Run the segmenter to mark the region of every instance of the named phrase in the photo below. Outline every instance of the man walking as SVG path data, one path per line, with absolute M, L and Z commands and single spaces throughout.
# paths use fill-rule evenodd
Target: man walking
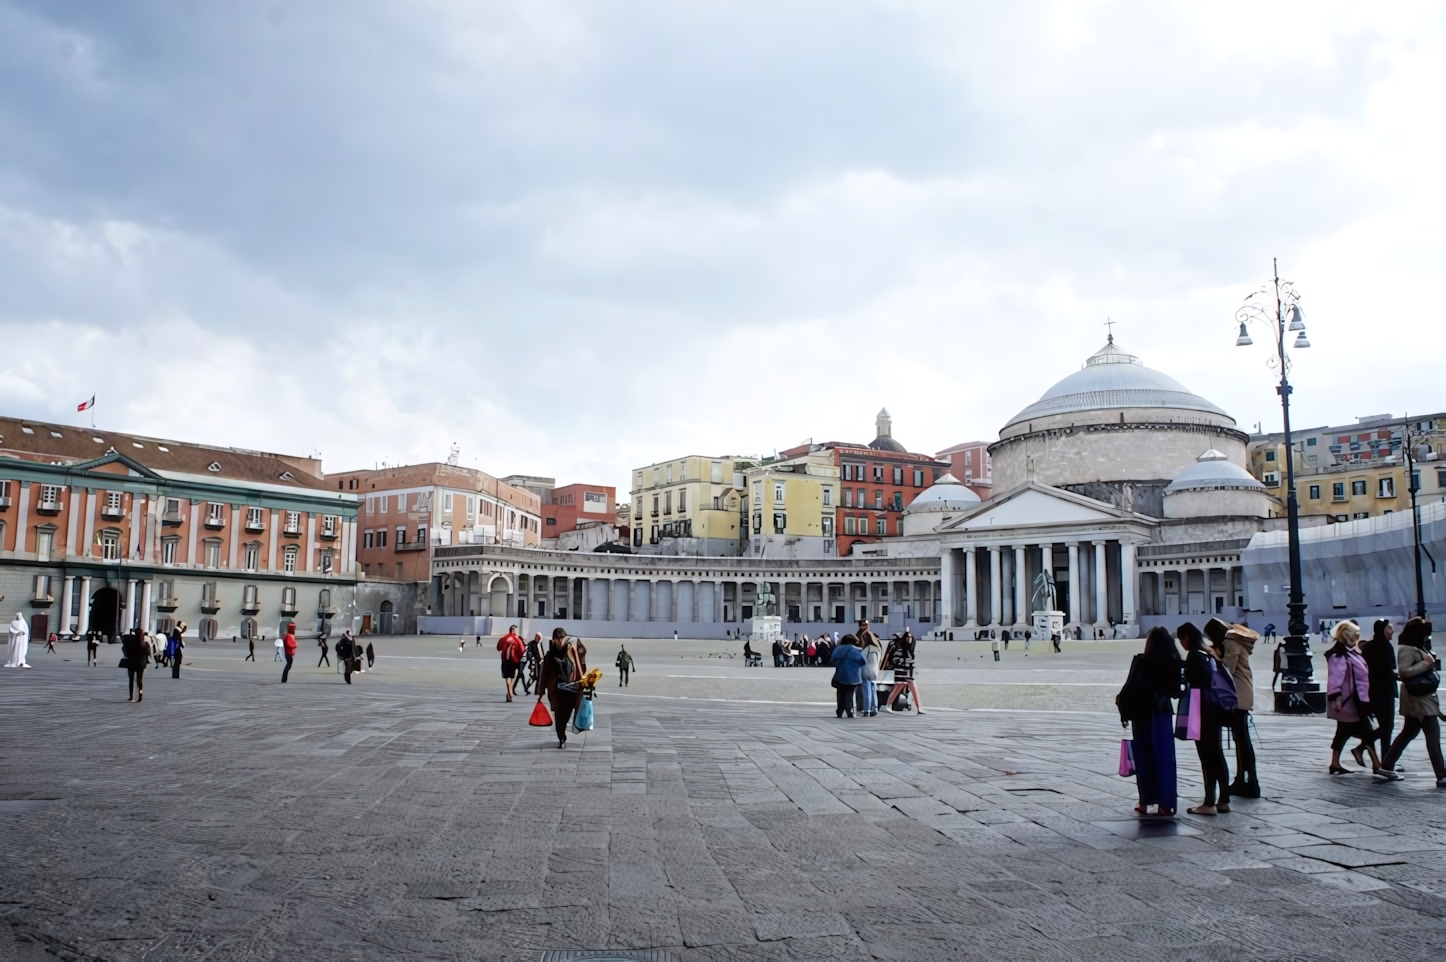
M 248 656 L 243 660 L 255 662 L 255 637 L 248 637 Z
M 620 646 L 621 649 L 616 659 L 615 664 L 619 670 L 620 678 L 619 687 L 628 687 L 629 676 L 634 664 L 631 655 L 627 653 L 624 646 Z
M 365 651 L 367 662 L 367 668 L 369 669 L 373 667 L 375 659 L 375 650 L 372 642 L 368 642 L 366 646 Z
M 524 692 L 528 694 L 532 694 L 530 687 L 539 685 L 541 666 L 543 635 L 538 631 L 526 647 L 526 655 L 527 671 L 523 678 Z
M 86 636 L 87 666 L 98 666 L 98 640 L 95 632 L 88 632 Z
M 516 634 L 517 626 L 513 624 L 497 643 L 497 649 L 501 654 L 501 671 L 506 687 L 506 702 L 512 702 L 516 682 L 526 650 L 521 638 Z
M 282 683 L 287 683 L 289 675 L 297 649 L 297 644 L 295 636 L 295 623 L 288 623 L 284 637 L 278 641 L 282 646 L 281 650 L 284 652 L 285 664 L 281 680 Z
M 325 664 L 329 667 L 332 667 L 328 655 L 328 646 L 325 637 L 318 637 L 318 643 L 320 650 L 320 658 L 317 666 L 318 668 Z
M 349 630 L 343 633 L 335 648 L 339 663 L 343 667 L 345 684 L 351 684 L 351 675 L 355 669 L 357 654 L 357 646 Z

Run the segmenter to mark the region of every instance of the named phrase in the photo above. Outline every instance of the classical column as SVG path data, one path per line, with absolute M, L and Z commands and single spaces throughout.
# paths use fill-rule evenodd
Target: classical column
M 1108 606 L 1106 544 L 1103 540 L 1094 542 L 1095 555 L 1094 570 L 1094 582 L 1096 597 L 1095 626 L 1102 628 L 1108 627 Z
M 1137 622 L 1135 597 L 1138 580 L 1135 557 L 1136 545 L 1132 542 L 1121 540 L 1122 626 L 1133 626 Z M 1138 633 L 1132 630 L 1125 633 L 1128 637 Z M 1227 591 L 1229 591 L 1229 573 L 1227 569 Z M 1233 597 L 1226 600 L 1233 602 Z
M 1069 601 L 1068 617 L 1070 626 L 1077 626 L 1080 622 L 1080 590 L 1079 546 L 1077 542 L 1068 542 L 1067 548 L 1069 571 Z
M 936 627 L 943 630 L 954 626 L 954 578 L 956 549 L 945 547 L 941 553 L 941 586 L 943 601 L 943 611 L 939 622 Z
M 92 579 L 88 576 L 81 576 L 80 604 L 77 614 L 77 634 L 82 635 L 89 630 L 90 586 Z
M 134 621 L 136 614 L 137 579 L 129 579 L 127 583 L 126 606 L 126 614 L 121 626 L 127 631 L 134 626 Z
M 1015 584 L 1014 601 L 1014 625 L 1019 626 L 1026 625 L 1029 617 L 1027 610 L 1027 585 L 1026 545 L 1014 545 L 1014 580 Z
M 989 626 L 997 626 L 1001 624 L 1002 602 L 1001 546 L 992 545 L 988 547 L 990 564 L 991 592 L 991 605 Z
M 977 559 L 975 547 L 971 545 L 964 549 L 965 579 L 966 617 L 965 628 L 970 631 L 977 630 L 979 616 L 977 576 Z
M 141 581 L 141 595 L 139 617 L 139 626 L 149 632 L 151 628 L 150 618 L 152 599 L 152 580 Z
M 72 610 L 72 597 L 74 576 L 65 576 L 63 586 L 63 592 L 59 626 L 56 630 L 58 634 L 64 636 L 69 630 L 69 623 Z

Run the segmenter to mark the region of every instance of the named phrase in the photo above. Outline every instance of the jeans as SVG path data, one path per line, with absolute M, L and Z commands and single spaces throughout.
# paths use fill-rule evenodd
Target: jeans
M 1437 779 L 1446 778 L 1446 765 L 1443 761 L 1440 739 L 1440 719 L 1436 716 L 1420 717 L 1404 715 L 1405 719 L 1401 733 L 1392 744 L 1383 765 L 1387 768 L 1394 769 L 1405 749 L 1418 733 L 1425 732 L 1427 750 Z
M 878 710 L 878 697 L 876 683 L 872 680 L 865 680 L 860 687 L 862 701 L 860 711 L 865 714 L 876 714 Z
M 854 713 L 854 699 L 858 685 L 839 683 L 836 689 L 837 695 L 837 715 L 841 717 L 846 713 L 852 717 Z
M 1222 725 L 1217 721 L 1206 721 L 1202 719 L 1200 740 L 1196 742 L 1197 754 L 1201 764 L 1205 790 L 1204 805 L 1216 805 L 1217 793 L 1220 804 L 1229 804 L 1229 769 L 1224 757 L 1222 742 Z
M 293 662 L 294 656 L 289 654 L 285 656 L 285 666 L 282 677 L 281 682 L 286 684 Z
M 1174 810 L 1177 806 L 1177 781 L 1173 714 L 1155 713 L 1148 717 L 1132 720 L 1133 750 L 1139 800 L 1141 805 L 1157 804 L 1163 809 Z
M 1255 754 L 1249 731 L 1249 711 L 1238 709 L 1231 713 L 1229 725 L 1236 748 L 1237 764 L 1236 780 L 1242 785 L 1258 785 Z

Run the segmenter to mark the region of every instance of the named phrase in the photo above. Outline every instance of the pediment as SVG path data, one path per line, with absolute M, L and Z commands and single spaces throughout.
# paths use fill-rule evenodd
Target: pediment
M 943 525 L 936 530 L 957 532 L 1041 525 L 1084 525 L 1119 522 L 1123 520 L 1146 521 L 1150 519 L 1074 493 L 1032 483 L 1028 483 L 984 502 L 966 515 Z

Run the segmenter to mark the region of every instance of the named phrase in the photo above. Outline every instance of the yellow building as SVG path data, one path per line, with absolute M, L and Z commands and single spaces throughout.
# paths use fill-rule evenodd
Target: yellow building
M 1301 516 L 1326 516 L 1333 522 L 1357 520 L 1411 509 L 1411 500 L 1404 461 L 1399 455 L 1370 462 L 1342 463 L 1320 468 L 1307 464 L 1297 450 L 1295 461 L 1295 482 Z M 1269 492 L 1284 502 L 1286 498 L 1285 453 L 1283 445 L 1251 450 L 1251 471 L 1265 484 Z M 1446 499 L 1446 465 L 1434 459 L 1434 453 L 1426 453 L 1431 460 L 1415 463 L 1415 470 L 1419 486 L 1417 496 L 1420 503 Z
M 696 556 L 735 556 L 739 555 L 744 472 L 758 462 L 751 458 L 698 456 L 694 455 L 661 462 L 633 470 L 631 494 L 632 541 L 634 549 L 644 553 Z
M 834 464 L 831 449 L 780 460 L 767 459 L 745 472 L 748 530 L 744 551 L 745 556 L 757 558 L 831 558 L 837 556 L 835 521 L 839 495 L 839 470 Z

